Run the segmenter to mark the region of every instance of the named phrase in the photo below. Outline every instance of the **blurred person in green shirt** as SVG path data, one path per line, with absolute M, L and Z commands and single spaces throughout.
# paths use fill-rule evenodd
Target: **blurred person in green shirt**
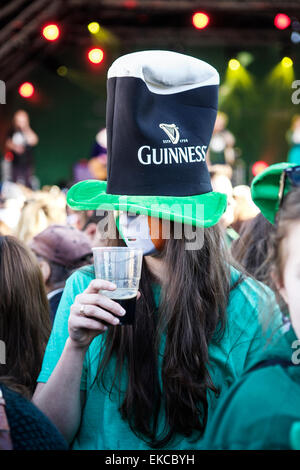
M 275 223 L 270 242 L 269 260 L 270 272 L 274 286 L 289 310 L 290 324 L 286 326 L 286 331 L 277 344 L 259 356 L 246 373 L 233 385 L 220 402 L 212 420 L 206 431 L 203 444 L 206 449 L 231 450 L 261 450 L 300 449 L 300 315 L 299 311 L 300 299 L 299 281 L 300 277 L 300 187 L 292 188 L 298 185 L 299 166 L 283 164 L 275 164 L 270 167 L 253 182 L 252 189 L 253 198 L 269 222 Z M 293 174 L 288 179 L 285 175 L 286 169 Z

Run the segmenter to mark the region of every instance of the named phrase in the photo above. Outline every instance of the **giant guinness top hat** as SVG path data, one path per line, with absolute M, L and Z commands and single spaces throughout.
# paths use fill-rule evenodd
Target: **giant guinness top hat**
M 173 52 L 156 50 L 132 53 L 118 58 L 111 66 L 108 72 L 107 91 L 107 111 L 106 118 L 108 163 L 107 174 L 107 181 L 89 180 L 77 183 L 68 191 L 67 202 L 71 208 L 81 210 L 93 209 L 120 210 L 163 218 L 192 225 L 211 226 L 217 223 L 226 208 L 226 195 L 212 191 L 209 173 L 206 165 L 205 156 L 213 130 L 217 113 L 219 76 L 217 71 L 210 65 L 193 57 Z

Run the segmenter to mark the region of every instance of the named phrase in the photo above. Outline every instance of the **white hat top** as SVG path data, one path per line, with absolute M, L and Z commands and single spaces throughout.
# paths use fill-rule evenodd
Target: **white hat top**
M 207 63 L 194 57 L 172 51 L 156 50 L 151 50 L 127 54 L 116 59 L 108 70 L 108 78 L 121 77 L 130 77 L 139 78 L 144 81 L 150 91 L 157 94 L 172 94 L 210 85 L 219 85 L 220 82 L 219 75 L 216 69 Z

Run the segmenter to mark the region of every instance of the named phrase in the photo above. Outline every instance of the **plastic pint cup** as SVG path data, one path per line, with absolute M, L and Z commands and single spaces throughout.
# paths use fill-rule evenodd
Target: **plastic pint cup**
M 119 317 L 120 321 L 120 325 L 130 325 L 134 324 L 136 300 L 140 280 L 143 256 L 143 250 L 126 247 L 94 247 L 93 250 L 95 274 L 96 278 L 107 280 L 114 283 L 117 287 L 115 291 L 101 290 L 101 293 L 117 302 L 127 311 L 123 317 Z

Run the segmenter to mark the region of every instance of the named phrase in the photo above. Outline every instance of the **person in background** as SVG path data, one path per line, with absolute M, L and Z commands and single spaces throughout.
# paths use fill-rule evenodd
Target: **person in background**
M 88 168 L 93 178 L 102 180 L 106 180 L 107 176 L 107 137 L 106 128 L 102 128 L 97 134 L 91 150 L 91 154 L 88 163 Z
M 108 213 L 107 211 L 92 211 L 92 214 L 88 218 L 82 228 L 82 231 L 86 234 L 89 239 L 92 246 L 99 246 L 102 240 L 104 243 L 104 237 L 101 230 L 105 229 L 105 223 L 107 219 Z
M 247 272 L 258 280 L 267 284 L 268 286 L 270 283 L 268 277 L 269 271 L 268 254 L 268 250 L 270 238 L 273 229 L 273 225 L 260 213 L 253 218 L 246 220 L 241 225 L 239 238 L 233 241 L 231 248 L 231 252 L 233 257 Z
M 300 374 L 299 361 L 300 319 L 299 306 L 300 300 L 299 277 L 300 253 L 300 187 L 290 192 L 285 198 L 276 218 L 276 224 L 271 239 L 271 253 L 270 274 L 273 278 L 277 291 L 288 305 L 291 323 L 286 332 L 277 344 L 269 350 L 267 355 L 261 355 L 245 374 L 231 387 L 219 404 L 211 424 L 207 429 L 204 445 L 206 449 L 237 450 L 277 450 L 300 449 Z
M 19 184 L 8 181 L 2 182 L 1 191 L 1 200 L 0 215 L 0 219 L 9 229 L 11 233 L 2 233 L 2 235 L 14 235 L 16 229 L 20 218 L 22 209 L 27 198 L 32 196 L 33 191 L 26 187 Z
M 288 163 L 294 163 L 298 165 L 300 164 L 300 115 L 298 114 L 293 117 L 291 122 L 291 126 L 289 130 L 287 131 L 286 138 L 290 147 L 287 158 Z
M 67 208 L 67 224 L 77 229 L 82 231 L 91 217 L 95 215 L 96 211 L 92 210 L 79 210 L 73 211 L 68 205 Z
M 87 236 L 80 231 L 70 226 L 52 225 L 36 236 L 33 239 L 30 245 L 31 249 L 37 257 L 44 281 L 51 310 L 50 312 L 51 322 L 53 323 L 66 281 L 73 271 L 92 262 L 92 254 L 91 245 Z
M 233 187 L 233 197 L 235 201 L 234 210 L 234 221 L 232 224 L 232 226 L 237 233 L 239 233 L 241 228 L 242 223 L 246 220 L 252 219 L 254 217 L 260 212 L 258 207 L 254 203 L 251 197 L 251 191 L 249 186 L 245 185 L 239 185 Z
M 85 233 L 88 237 L 92 246 L 97 246 L 99 240 L 103 239 L 100 232 L 105 228 L 105 222 L 107 215 L 107 211 L 97 210 L 91 210 L 73 211 L 71 208 L 67 207 L 68 214 L 67 221 L 68 225 L 73 227 Z
M 238 234 L 232 227 L 232 225 L 235 220 L 235 209 L 236 203 L 233 197 L 233 189 L 232 184 L 228 176 L 218 169 L 217 171 L 210 171 L 211 179 L 211 183 L 214 191 L 226 194 L 227 198 L 227 207 L 225 212 L 222 216 L 220 220 L 220 225 L 224 231 L 226 241 L 229 247 L 232 242 L 238 238 Z
M 219 111 L 216 120 L 213 133 L 208 152 L 207 158 L 207 162 L 210 169 L 211 169 L 211 166 L 218 165 L 227 165 L 231 168 L 235 161 L 235 153 L 234 151 L 235 139 L 232 133 L 226 128 L 228 121 L 228 116 L 223 112 Z
M 63 225 L 67 223 L 66 196 L 57 186 L 52 186 L 40 191 L 33 192 L 31 197 L 25 200 L 24 206 L 22 208 L 18 223 L 14 233 L 16 237 L 27 244 L 29 244 L 35 235 L 36 235 L 51 225 L 56 224 Z
M 102 128 L 97 134 L 93 143 L 91 150 L 90 156 L 91 158 L 96 157 L 102 157 L 105 161 L 106 163 L 107 151 L 107 139 L 106 128 Z
M 33 149 L 38 143 L 38 135 L 31 129 L 30 125 L 29 116 L 27 112 L 23 110 L 17 110 L 13 117 L 12 127 L 8 134 L 5 144 L 6 151 L 10 151 L 13 157 L 12 162 L 12 181 L 20 183 L 32 188 L 32 180 L 34 169 Z
M 77 182 L 87 179 L 93 179 L 94 177 L 89 168 L 89 160 L 86 158 L 79 159 L 81 160 L 76 161 L 73 167 L 73 173 L 72 182 L 76 183 Z
M 42 276 L 39 266 L 35 257 L 25 245 L 14 237 L 10 236 L 0 236 L 0 333 L 1 345 L 5 344 L 5 357 L 0 362 L 0 378 L 3 383 L 6 376 L 5 384 L 26 396 L 30 398 L 34 391 L 38 374 L 41 366 L 44 353 L 51 329 L 49 310 L 49 306 Z

